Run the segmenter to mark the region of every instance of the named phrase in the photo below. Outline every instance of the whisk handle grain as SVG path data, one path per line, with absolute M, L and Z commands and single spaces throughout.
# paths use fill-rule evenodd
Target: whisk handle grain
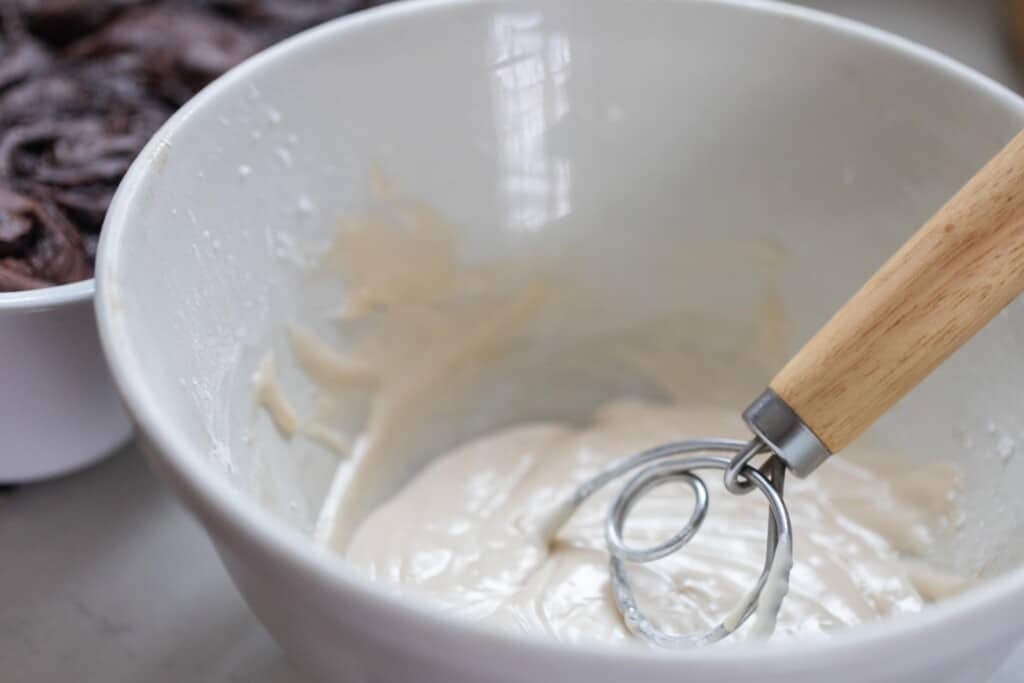
M 995 316 L 1024 289 L 1024 131 L 982 168 L 954 197 L 920 228 L 786 365 L 771 382 L 771 389 L 787 403 L 833 454 L 845 447 Z

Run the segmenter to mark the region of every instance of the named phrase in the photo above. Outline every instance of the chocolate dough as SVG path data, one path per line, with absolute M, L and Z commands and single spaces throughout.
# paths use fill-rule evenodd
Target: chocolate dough
M 0 0 L 0 291 L 22 290 L 72 282 L 91 277 L 96 245 L 103 218 L 115 188 L 140 149 L 172 112 L 218 75 L 272 42 L 331 18 L 381 3 L 367 0 Z

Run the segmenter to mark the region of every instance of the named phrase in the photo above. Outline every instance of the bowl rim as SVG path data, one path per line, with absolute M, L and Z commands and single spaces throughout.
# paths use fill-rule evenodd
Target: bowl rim
M 587 661 L 590 665 L 663 667 L 678 674 L 680 662 L 701 663 L 720 673 L 738 667 L 772 663 L 792 666 L 795 659 L 829 657 L 830 664 L 862 664 L 866 647 L 881 658 L 886 651 L 908 656 L 906 640 L 935 637 L 945 653 L 974 650 L 978 642 L 1006 638 L 1006 623 L 987 619 L 986 614 L 1024 607 L 1024 567 L 1017 568 L 918 613 L 856 626 L 826 638 L 682 651 L 604 646 L 600 643 L 559 643 L 535 634 L 508 632 L 445 614 L 421 598 L 398 598 L 333 555 L 317 551 L 307 537 L 270 514 L 211 468 L 205 456 L 162 420 L 159 397 L 152 393 L 124 326 L 124 311 L 111 292 L 117 288 L 120 244 L 147 178 L 162 151 L 197 112 L 214 104 L 224 92 L 297 49 L 311 47 L 396 18 L 483 4 L 500 4 L 504 0 L 411 0 L 374 8 L 340 18 L 291 37 L 246 60 L 213 82 L 175 113 L 150 140 L 128 170 L 111 203 L 101 233 L 97 259 L 95 306 L 102 345 L 115 382 L 129 411 L 149 446 L 146 450 L 151 462 L 219 542 L 251 543 L 295 573 L 337 597 L 356 602 L 422 635 L 414 642 L 402 639 L 405 648 L 433 654 L 454 642 L 489 648 L 492 665 L 542 657 L 545 662 Z M 1020 112 L 1024 120 L 1024 100 L 1006 87 L 939 52 L 880 29 L 814 9 L 766 0 L 659 0 L 671 4 L 715 5 L 787 19 L 886 49 L 956 78 L 992 101 Z M 92 280 L 65 286 L 67 293 L 56 292 L 66 300 L 86 298 L 92 291 Z M 942 637 L 955 627 L 960 631 L 956 644 Z M 935 653 L 919 647 L 918 659 L 932 659 Z M 31 302 L 32 292 L 21 297 Z
M 0 292 L 0 314 L 10 311 L 36 311 L 73 305 L 92 299 L 96 289 L 95 278 L 88 279 L 66 284 L 56 285 L 35 289 L 6 292 Z

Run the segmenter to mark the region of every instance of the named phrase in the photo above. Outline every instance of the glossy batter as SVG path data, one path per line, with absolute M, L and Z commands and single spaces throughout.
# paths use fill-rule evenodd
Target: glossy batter
M 513 629 L 543 633 L 558 640 L 632 640 L 612 602 L 602 524 L 612 490 L 596 495 L 549 544 L 541 532 L 547 513 L 575 487 L 614 458 L 666 441 L 710 435 L 744 435 L 735 415 L 627 400 L 608 405 L 583 429 L 557 424 L 529 424 L 483 437 L 438 459 L 360 526 L 347 551 L 348 558 L 376 578 L 403 590 L 426 594 L 456 614 Z M 813 634 L 890 615 L 921 610 L 925 602 L 962 588 L 962 582 L 914 559 L 926 552 L 936 527 L 955 515 L 956 470 L 938 463 L 915 469 L 865 453 L 853 460 L 834 458 L 806 481 L 791 479 L 786 495 L 793 519 L 797 560 L 792 573 L 790 591 L 779 615 L 776 637 Z M 683 551 L 652 564 L 630 567 L 639 604 L 657 626 L 675 632 L 701 631 L 719 620 L 750 589 L 763 561 L 766 510 L 760 498 L 727 495 L 716 476 L 707 476 L 713 506 L 700 533 Z M 655 489 L 633 512 L 627 538 L 640 546 L 670 537 L 689 514 L 691 497 L 683 485 Z M 741 628 L 737 640 L 751 635 Z

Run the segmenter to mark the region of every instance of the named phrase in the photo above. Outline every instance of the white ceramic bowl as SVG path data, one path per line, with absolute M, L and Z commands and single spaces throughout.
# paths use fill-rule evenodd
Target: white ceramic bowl
M 26 483 L 64 474 L 86 466 L 109 454 L 130 435 L 130 425 L 110 377 L 100 347 L 93 310 L 94 281 L 89 281 L 31 291 L 0 293 L 0 356 L 3 360 L 0 384 L 0 483 Z
M 764 683 L 982 681 L 1024 634 L 1024 574 L 1019 570 L 1024 462 L 1003 447 L 1024 433 L 1024 310 L 1017 303 L 877 426 L 870 438 L 913 455 L 957 459 L 966 465 L 968 518 L 954 556 L 958 566 L 985 569 L 979 587 L 917 615 L 855 628 L 821 641 L 679 653 L 563 645 L 493 631 L 442 615 L 423 602 L 397 600 L 309 541 L 309 527 L 335 464 L 329 453 L 279 441 L 252 407 L 249 377 L 262 350 L 279 342 L 283 321 L 306 318 L 333 296 L 295 265 L 330 241 L 339 219 L 364 207 L 370 168 L 379 165 L 406 194 L 427 199 L 458 229 L 460 247 L 470 255 L 563 253 L 570 270 L 607 294 L 607 325 L 625 325 L 635 307 L 684 305 L 744 325 L 758 287 L 753 251 L 721 246 L 769 240 L 784 258 L 773 272 L 792 320 L 791 353 L 936 207 L 1024 124 L 1024 103 L 1002 87 L 933 52 L 858 24 L 779 4 L 669 0 L 435 0 L 384 7 L 313 30 L 253 58 L 201 93 L 161 130 L 127 175 L 109 213 L 100 248 L 97 307 L 102 339 L 117 383 L 147 442 L 153 464 L 206 527 L 248 603 L 297 664 L 327 680 L 456 682 L 558 680 L 594 683 L 756 680 Z M 531 415 L 530 395 L 509 382 L 497 401 L 473 403 L 473 413 L 407 445 L 405 456 L 430 454 L 474 429 Z M 581 411 L 604 396 L 591 395 L 564 410 Z

